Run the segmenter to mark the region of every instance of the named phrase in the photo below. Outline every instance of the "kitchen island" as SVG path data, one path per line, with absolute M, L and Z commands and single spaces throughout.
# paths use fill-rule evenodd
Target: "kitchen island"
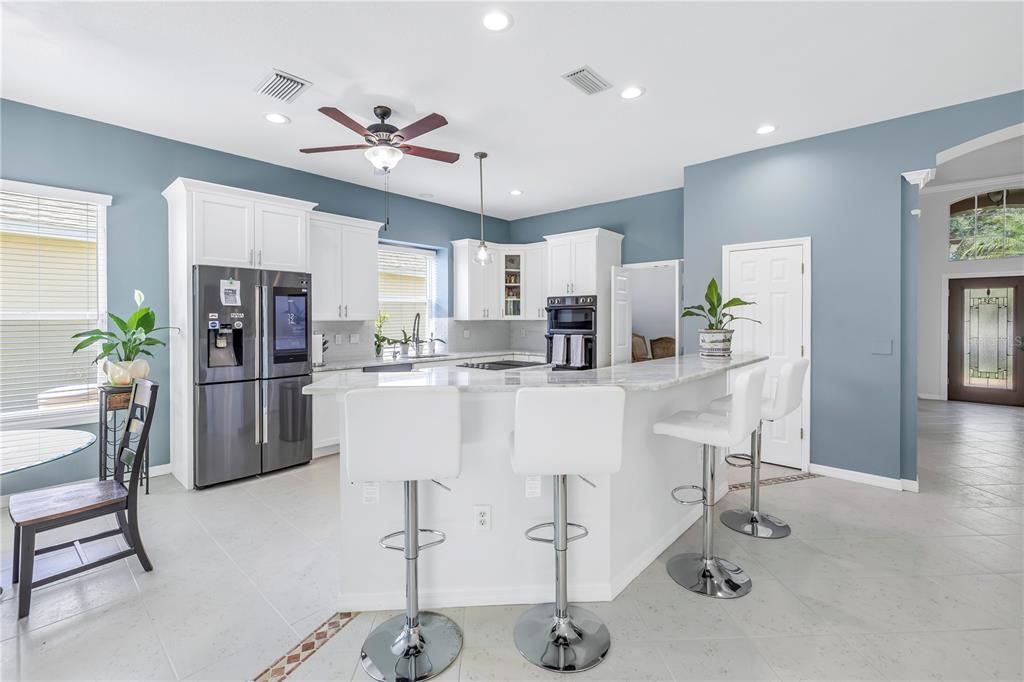
M 495 604 L 518 604 L 551 601 L 553 590 L 553 562 L 549 545 L 528 542 L 522 534 L 527 527 L 552 520 L 551 478 L 529 479 L 513 474 L 510 465 L 516 389 L 526 386 L 619 386 L 626 391 L 622 469 L 614 475 L 588 476 L 596 488 L 577 477 L 570 477 L 569 520 L 589 527 L 590 536 L 572 545 L 569 564 L 569 598 L 576 601 L 605 601 L 613 599 L 686 529 L 700 518 L 700 506 L 681 507 L 668 494 L 675 485 L 699 484 L 701 477 L 699 446 L 652 434 L 652 423 L 678 410 L 698 408 L 728 392 L 728 373 L 767 359 L 754 354 L 737 354 L 726 360 L 707 360 L 691 355 L 583 371 L 554 371 L 549 367 L 489 371 L 448 366 L 397 373 L 334 373 L 303 388 L 305 394 L 336 397 L 340 439 L 344 452 L 343 396 L 348 390 L 371 387 L 456 386 L 462 391 L 462 474 L 456 479 L 442 481 L 452 492 L 425 481 L 419 488 L 420 525 L 441 530 L 449 536 L 446 543 L 420 555 L 420 597 L 423 608 Z M 401 527 L 404 514 L 401 484 L 349 484 L 342 464 L 340 512 L 343 520 L 340 542 L 349 558 L 342 564 L 342 589 L 337 607 L 346 612 L 404 607 L 404 562 L 377 546 L 378 538 Z M 488 512 L 489 528 L 478 528 L 479 511 Z M 393 414 L 390 424 L 400 429 L 402 414 Z M 727 490 L 724 475 L 716 498 Z

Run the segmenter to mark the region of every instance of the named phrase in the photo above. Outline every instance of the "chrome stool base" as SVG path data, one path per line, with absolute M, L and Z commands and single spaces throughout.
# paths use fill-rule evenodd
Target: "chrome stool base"
M 381 682 L 413 682 L 430 679 L 440 674 L 454 662 L 462 649 L 463 637 L 458 625 L 448 617 L 434 612 L 419 612 L 418 617 L 419 626 L 413 629 L 406 628 L 406 615 L 402 614 L 389 619 L 373 630 L 364 642 L 360 657 L 361 666 L 369 676 Z
M 748 509 L 731 509 L 722 513 L 720 517 L 721 521 L 726 527 L 743 534 L 757 538 L 777 539 L 789 536 L 791 532 L 790 526 L 785 522 L 777 517 L 761 512 L 754 512 Z
M 560 672 L 578 672 L 594 667 L 604 659 L 610 648 L 610 634 L 607 627 L 594 613 L 573 605 L 567 607 L 568 618 L 555 618 L 555 603 L 547 603 L 531 607 L 520 616 L 514 628 L 514 642 L 520 653 L 530 662 L 545 669 Z
M 706 559 L 700 554 L 688 553 L 674 556 L 667 563 L 668 573 L 677 584 L 693 592 L 714 598 L 729 599 L 746 595 L 751 590 L 751 580 L 740 567 L 724 559 L 716 557 Z

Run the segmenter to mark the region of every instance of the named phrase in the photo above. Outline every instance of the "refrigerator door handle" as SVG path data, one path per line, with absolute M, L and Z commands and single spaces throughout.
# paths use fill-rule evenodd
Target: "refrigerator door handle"
M 269 320 L 267 308 L 267 286 L 260 286 L 258 304 L 259 312 L 258 339 L 260 344 L 259 355 L 259 376 L 262 377 L 269 373 L 270 368 L 269 365 L 268 346 Z
M 254 441 L 256 445 L 260 445 L 262 442 L 262 431 L 261 406 L 262 402 L 260 392 L 261 394 L 261 382 L 257 381 L 254 384 L 255 395 L 254 406 L 254 420 L 255 428 Z
M 262 392 L 262 408 L 261 423 L 262 437 L 261 441 L 263 445 L 269 443 L 269 424 L 268 413 L 269 407 L 267 403 L 269 387 L 266 387 Z M 265 382 L 260 382 L 258 383 L 262 384 Z

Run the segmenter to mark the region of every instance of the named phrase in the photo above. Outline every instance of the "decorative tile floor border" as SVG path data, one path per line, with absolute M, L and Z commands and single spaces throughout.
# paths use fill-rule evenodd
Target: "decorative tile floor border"
M 797 474 L 763 479 L 759 482 L 761 486 L 772 485 L 798 481 L 821 477 L 821 475 L 804 472 Z M 730 491 L 750 489 L 750 481 L 746 482 L 731 484 L 728 486 Z
M 300 665 L 304 662 L 344 627 L 358 614 L 339 612 L 329 618 L 299 643 L 255 678 L 253 682 L 277 682 L 286 678 Z

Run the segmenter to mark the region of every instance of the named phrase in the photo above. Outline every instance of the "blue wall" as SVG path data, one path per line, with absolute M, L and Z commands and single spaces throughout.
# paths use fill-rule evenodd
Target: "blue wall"
M 685 168 L 686 187 L 684 248 L 686 255 L 685 291 L 701 292 L 711 277 L 721 277 L 721 247 L 725 244 L 808 236 L 812 237 L 812 365 L 811 450 L 814 463 L 896 478 L 901 476 L 901 353 L 912 350 L 903 346 L 901 336 L 901 172 L 934 167 L 937 152 L 976 137 L 1024 121 L 1024 92 L 1016 92 L 712 161 Z M 684 339 L 689 348 L 696 344 L 698 323 L 687 321 Z M 875 354 L 890 343 L 890 354 Z
M 683 258 L 683 188 L 679 188 L 620 200 L 571 209 L 512 221 L 510 229 L 512 239 L 518 243 L 541 242 L 544 235 L 595 227 L 601 227 L 625 235 L 622 245 L 622 257 L 624 264 Z
M 372 220 L 383 220 L 383 193 L 376 190 L 8 100 L 0 100 L 0 172 L 2 178 L 113 195 L 113 203 L 108 210 L 108 307 L 115 314 L 133 309 L 132 291 L 141 288 L 160 319 L 168 319 L 167 206 L 160 192 L 179 176 L 316 202 L 319 210 Z M 391 228 L 382 238 L 437 247 L 448 247 L 450 240 L 479 236 L 479 214 L 396 195 L 391 200 Z M 96 473 L 96 451 L 93 447 L 66 460 L 0 478 L 0 493 L 7 494 L 29 488 L 86 478 Z M 164 395 L 152 436 L 152 464 L 168 463 L 168 398 Z M 488 239 L 510 241 L 508 222 L 503 220 L 489 219 L 486 226 Z M 159 356 L 151 363 L 155 380 L 164 384 L 169 380 L 166 358 Z
M 900 353 L 901 373 L 901 420 L 900 479 L 917 480 L 917 408 L 918 364 L 917 359 L 918 301 L 919 219 L 911 213 L 918 208 L 918 188 L 902 179 L 901 190 L 901 337 Z

